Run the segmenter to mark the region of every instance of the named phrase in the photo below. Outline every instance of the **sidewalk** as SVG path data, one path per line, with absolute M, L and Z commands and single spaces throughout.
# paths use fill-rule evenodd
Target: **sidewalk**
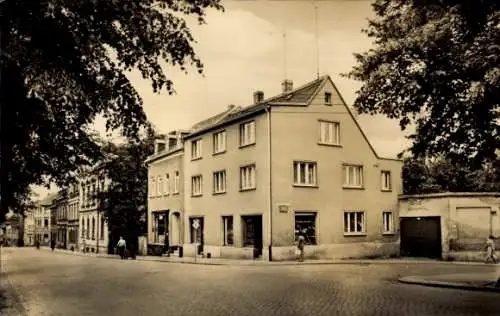
M 305 260 L 304 262 L 292 261 L 274 261 L 241 259 L 205 258 L 184 257 L 180 258 L 176 256 L 137 256 L 135 260 L 144 261 L 153 261 L 171 263 L 190 264 L 213 265 L 253 266 L 276 266 L 299 265 L 315 265 L 338 264 L 361 264 L 365 265 L 372 264 L 436 264 L 434 263 L 457 265 L 471 265 L 484 266 L 484 263 L 472 262 L 452 262 L 428 259 L 397 258 L 393 259 L 323 259 Z M 86 253 L 61 249 L 55 249 L 56 253 L 81 256 L 87 256 L 100 258 L 117 259 L 121 258 L 117 255 Z M 49 247 L 41 247 L 42 250 L 51 251 Z
M 427 286 L 468 290 L 478 291 L 495 292 L 500 293 L 500 287 L 495 287 L 496 280 L 500 275 L 500 274 L 488 272 L 490 273 L 447 274 L 445 275 L 423 276 L 411 276 L 398 278 L 400 283 L 413 284 Z

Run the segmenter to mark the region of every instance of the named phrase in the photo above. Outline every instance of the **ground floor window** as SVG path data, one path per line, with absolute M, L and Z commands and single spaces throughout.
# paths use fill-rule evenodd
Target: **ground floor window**
M 190 219 L 189 217 L 190 233 L 190 242 L 192 243 L 196 243 L 203 244 L 203 234 L 204 222 L 203 217 L 191 217 Z
M 242 216 L 242 242 L 244 247 L 252 246 L 256 248 L 262 248 L 262 215 L 255 215 L 253 216 Z
M 365 215 L 363 211 L 348 211 L 344 212 L 344 233 L 347 234 L 361 234 L 365 232 Z
M 154 243 L 160 243 L 164 244 L 166 239 L 166 236 L 168 232 L 168 212 L 154 212 L 153 215 L 153 229 Z
M 393 212 L 383 212 L 383 233 L 390 234 L 394 232 L 393 217 Z
M 105 219 L 103 218 L 101 218 L 100 229 L 100 239 L 103 240 L 104 240 L 104 235 Z
M 317 243 L 316 230 L 316 220 L 317 214 L 314 212 L 295 212 L 295 241 L 297 241 L 300 234 L 304 234 L 303 235 L 305 239 L 305 244 L 314 245 Z
M 223 228 L 224 242 L 224 246 L 229 246 L 234 244 L 233 235 L 233 216 L 224 216 L 222 217 L 223 221 Z

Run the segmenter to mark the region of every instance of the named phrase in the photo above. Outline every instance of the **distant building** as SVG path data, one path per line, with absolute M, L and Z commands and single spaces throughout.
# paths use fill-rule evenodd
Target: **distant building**
M 59 191 L 57 199 L 55 200 L 56 208 L 55 206 L 56 212 L 56 247 L 58 248 L 67 249 L 68 229 L 68 197 L 65 189 Z
M 25 211 L 24 228 L 24 245 L 27 246 L 34 246 L 35 244 L 35 214 L 41 207 L 39 203 L 40 202 L 36 202 L 34 206 L 29 208 Z
M 55 204 L 54 202 L 57 198 L 57 193 L 51 194 L 41 201 L 39 203 L 34 212 L 34 219 L 35 223 L 34 230 L 35 242 L 38 241 L 42 245 L 49 246 L 51 238 L 55 238 L 54 231 L 51 230 L 56 228 L 55 209 Z M 54 210 L 52 214 L 50 210 Z

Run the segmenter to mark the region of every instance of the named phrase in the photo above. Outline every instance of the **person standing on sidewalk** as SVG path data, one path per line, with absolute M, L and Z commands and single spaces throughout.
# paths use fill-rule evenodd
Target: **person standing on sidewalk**
M 297 248 L 297 252 L 298 258 L 297 258 L 299 262 L 303 262 L 304 260 L 304 247 L 305 239 L 304 234 L 301 230 L 298 237 Z
M 52 252 L 54 252 L 55 246 L 55 240 L 52 239 L 50 242 Z
M 125 259 L 126 241 L 120 235 L 120 238 L 117 244 L 118 251 L 122 260 Z
M 490 235 L 487 240 L 485 246 L 487 253 L 485 263 L 488 263 L 490 259 L 493 263 L 497 264 L 496 263 L 496 261 L 495 244 L 494 237 Z

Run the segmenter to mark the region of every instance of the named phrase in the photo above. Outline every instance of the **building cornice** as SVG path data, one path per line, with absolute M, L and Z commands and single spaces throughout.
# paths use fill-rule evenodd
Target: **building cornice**
M 500 197 L 500 192 L 443 192 L 441 193 L 416 194 L 410 195 L 412 194 L 405 195 L 403 194 L 398 196 L 398 200 L 421 199 L 425 198 L 429 199 L 434 198 L 452 198 L 450 197 L 456 198 L 485 197 Z

